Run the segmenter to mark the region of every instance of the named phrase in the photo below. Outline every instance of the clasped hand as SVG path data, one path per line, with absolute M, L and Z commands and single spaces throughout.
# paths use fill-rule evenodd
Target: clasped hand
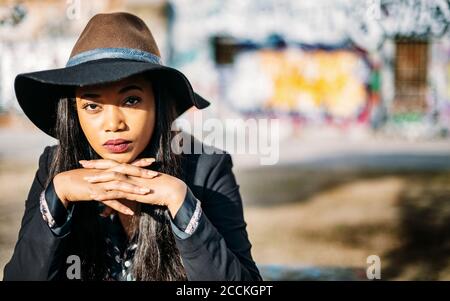
M 69 202 L 87 200 L 95 200 L 104 203 L 108 209 L 102 214 L 107 215 L 114 210 L 127 215 L 133 215 L 137 208 L 137 203 L 142 203 L 163 206 L 167 206 L 173 218 L 181 206 L 186 194 L 187 188 L 186 184 L 181 180 L 173 176 L 164 173 L 146 169 L 142 167 L 151 165 L 156 160 L 153 158 L 143 158 L 130 163 L 120 163 L 109 159 L 87 160 L 82 160 L 79 162 L 84 168 L 71 170 L 58 174 L 54 179 L 55 190 L 58 196 L 67 208 Z

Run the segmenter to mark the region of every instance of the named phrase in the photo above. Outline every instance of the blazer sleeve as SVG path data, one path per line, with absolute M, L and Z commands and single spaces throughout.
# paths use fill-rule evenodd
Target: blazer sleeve
M 251 247 L 246 230 L 246 223 L 244 219 L 242 201 L 232 168 L 233 164 L 230 154 L 218 154 L 204 155 L 203 163 L 199 163 L 198 168 L 204 182 L 203 192 L 200 200 L 202 209 L 202 213 L 199 219 L 197 227 L 191 235 L 184 239 L 175 234 L 175 240 L 178 248 L 189 280 L 225 281 L 238 280 L 262 280 L 257 267 L 251 256 Z
M 61 236 L 55 235 L 43 218 L 39 206 L 39 198 L 40 194 L 45 188 L 44 186 L 48 176 L 49 154 L 52 148 L 48 145 L 39 159 L 39 167 L 35 176 L 27 198 L 25 202 L 25 211 L 22 220 L 17 242 L 11 259 L 6 265 L 4 269 L 4 280 L 50 280 L 55 279 L 60 271 L 62 260 L 61 252 L 62 243 L 68 234 Z

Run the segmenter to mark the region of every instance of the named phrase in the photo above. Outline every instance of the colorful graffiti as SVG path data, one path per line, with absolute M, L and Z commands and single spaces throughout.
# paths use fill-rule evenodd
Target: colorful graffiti
M 344 49 L 303 51 L 298 49 L 280 50 L 261 50 L 237 56 L 235 67 L 230 84 L 232 94 L 228 98 L 237 109 L 242 111 L 260 108 L 265 111 L 286 112 L 295 112 L 310 118 L 354 119 L 360 117 L 368 107 L 368 103 L 371 98 L 368 88 L 371 83 L 371 69 L 364 57 L 360 53 Z
M 288 0 L 284 1 L 264 0 L 259 1 L 171 0 L 175 14 L 171 24 L 172 57 L 174 65 L 189 72 L 190 78 L 199 83 L 215 77 L 204 74 L 215 74 L 217 81 L 211 80 L 206 96 L 217 100 L 217 111 L 230 104 L 235 113 L 271 115 L 281 113 L 281 119 L 288 114 L 296 124 L 321 124 L 325 120 L 328 124 L 349 125 L 356 120 L 377 129 L 395 120 L 396 106 L 402 107 L 408 123 L 421 123 L 432 128 L 444 128 L 450 133 L 450 82 L 446 63 L 449 57 L 450 41 L 448 33 L 450 16 L 450 2 L 439 0 L 400 0 L 302 1 Z M 413 116 L 408 104 L 408 94 L 417 94 L 416 89 L 406 90 L 403 104 L 399 101 L 396 74 L 396 40 L 406 40 L 409 44 L 427 40 L 433 53 L 424 56 L 426 65 L 423 72 L 427 74 L 426 86 L 420 92 L 425 105 L 418 116 Z M 215 44 L 211 40 L 221 36 L 236 41 L 238 50 L 234 59 L 217 60 Z M 235 51 L 226 40 L 224 53 Z M 274 35 L 282 38 L 274 43 L 268 43 Z M 203 22 L 191 22 L 200 17 Z M 210 56 L 205 54 L 208 47 Z

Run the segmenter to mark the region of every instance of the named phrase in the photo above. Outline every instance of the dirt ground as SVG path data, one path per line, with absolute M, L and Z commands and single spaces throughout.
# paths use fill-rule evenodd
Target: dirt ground
M 377 171 L 366 174 L 359 173 L 327 174 L 310 174 L 309 182 L 323 182 L 316 189 L 308 192 L 301 199 L 279 205 L 269 204 L 262 207 L 253 205 L 247 206 L 246 215 L 250 237 L 254 246 L 253 254 L 258 264 L 277 264 L 293 266 L 305 266 L 351 268 L 367 268 L 366 260 L 369 255 L 378 255 L 381 260 L 381 274 L 383 280 L 450 280 L 450 172 L 404 173 L 383 174 Z M 331 181 L 320 180 L 322 177 L 335 179 Z
M 315 171 L 293 170 L 288 171 L 278 170 L 261 172 L 260 170 L 238 171 L 237 175 L 245 205 L 245 213 L 250 239 L 253 245 L 252 254 L 258 265 L 277 265 L 289 267 L 357 268 L 365 269 L 367 256 L 374 254 L 380 256 L 382 268 L 382 279 L 429 279 L 450 280 L 450 172 L 403 173 Z M 16 239 L 27 193 L 37 166 L 19 165 L 9 162 L 0 162 L 0 277 L 2 277 L 3 267 L 10 258 Z M 292 198 L 286 199 L 277 191 L 281 189 Z M 274 176 L 279 182 L 269 185 Z

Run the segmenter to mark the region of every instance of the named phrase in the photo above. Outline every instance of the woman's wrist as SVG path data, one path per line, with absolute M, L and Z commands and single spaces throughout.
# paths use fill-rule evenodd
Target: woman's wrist
M 173 190 L 173 194 L 167 206 L 169 210 L 172 217 L 173 219 L 181 207 L 183 203 L 187 193 L 187 186 L 183 181 L 179 180 L 176 186 Z
M 69 202 L 65 196 L 64 189 L 63 190 L 64 186 L 63 173 L 58 173 L 53 179 L 53 183 L 55 192 L 63 205 L 67 210 Z

